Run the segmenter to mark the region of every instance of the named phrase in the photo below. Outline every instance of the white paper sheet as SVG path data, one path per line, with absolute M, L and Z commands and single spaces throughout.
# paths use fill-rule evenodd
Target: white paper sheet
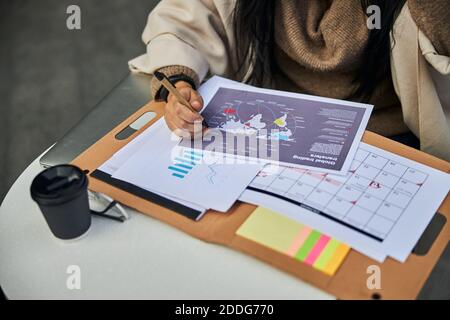
M 161 122 L 157 122 L 148 128 L 117 152 L 107 161 L 102 165 L 98 169 L 112 176 L 114 175 L 117 170 L 139 150 L 142 148 L 149 139 L 152 139 L 152 135 L 158 132 L 159 128 L 162 124 Z M 175 197 L 152 190 L 144 189 L 150 191 L 171 200 L 202 213 L 199 218 L 207 211 L 207 208 L 191 202 L 182 200 Z M 175 141 L 179 141 L 180 139 L 174 136 L 171 138 Z
M 209 158 L 205 159 L 196 151 L 183 148 L 178 146 L 178 140 L 173 138 L 163 119 L 153 125 L 157 131 L 153 131 L 150 139 L 146 139 L 145 143 L 114 172 L 113 178 L 125 181 L 150 191 L 156 191 L 161 194 L 166 195 L 225 213 L 235 202 L 250 182 L 262 168 L 262 164 L 240 163 L 231 163 L 225 160 L 225 156 L 218 157 L 213 161 Z M 118 158 L 123 156 L 118 154 Z
M 361 143 L 348 175 L 344 177 L 335 175 L 330 175 L 304 170 L 283 168 L 279 171 L 266 169 L 251 183 L 248 190 L 243 193 L 240 200 L 262 205 L 295 219 L 348 244 L 353 248 L 379 261 L 384 254 L 402 262 L 405 261 L 450 189 L 450 175 L 364 143 Z

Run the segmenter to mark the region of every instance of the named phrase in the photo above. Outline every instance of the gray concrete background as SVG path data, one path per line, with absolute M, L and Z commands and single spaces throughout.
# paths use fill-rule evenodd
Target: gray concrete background
M 14 0 L 0 0 L 0 203 L 12 184 L 29 163 L 59 138 L 107 93 L 128 72 L 127 61 L 145 50 L 140 38 L 147 16 L 158 0 Z M 71 31 L 66 28 L 66 9 L 71 4 L 79 5 L 81 9 L 81 30 Z

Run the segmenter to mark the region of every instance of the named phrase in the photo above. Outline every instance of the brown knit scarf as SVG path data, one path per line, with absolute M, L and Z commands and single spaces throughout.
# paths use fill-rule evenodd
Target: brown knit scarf
M 369 31 L 366 24 L 366 17 L 359 0 L 279 0 L 276 6 L 275 35 L 276 43 L 275 56 L 280 72 L 274 76 L 276 89 L 293 91 L 334 98 L 345 99 L 349 97 L 356 87 L 353 81 L 362 62 L 362 54 L 368 40 Z M 385 81 L 379 84 L 371 101 L 375 106 L 375 111 L 369 124 L 369 129 L 387 135 L 397 134 L 407 130 L 402 120 L 402 115 L 399 102 L 394 90 L 390 77 L 386 77 Z
M 360 64 L 363 51 L 368 39 L 368 32 L 364 13 L 358 0 L 282 0 L 277 2 L 275 29 L 275 35 L 277 47 L 276 54 L 277 61 L 284 75 L 297 85 L 297 90 L 313 94 L 330 96 L 336 98 L 344 98 L 350 95 L 354 88 L 351 83 Z M 324 75 L 328 80 L 328 86 L 324 81 Z
M 340 0 L 336 1 L 324 0 L 282 0 L 277 2 L 276 23 L 276 42 L 291 59 L 313 71 L 324 72 L 343 72 L 354 71 L 356 68 L 368 39 L 368 30 L 366 26 L 366 19 L 359 0 Z

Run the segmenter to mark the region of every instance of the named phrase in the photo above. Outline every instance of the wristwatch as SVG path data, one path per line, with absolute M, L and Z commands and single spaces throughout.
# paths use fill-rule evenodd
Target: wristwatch
M 196 90 L 196 86 L 194 80 L 188 76 L 187 76 L 183 74 L 179 74 L 168 77 L 168 80 L 174 85 L 178 82 L 180 81 L 184 81 L 190 84 L 193 89 Z M 163 86 L 161 86 L 161 87 L 157 93 L 156 92 L 156 97 L 167 102 L 168 97 L 169 93 L 167 89 Z

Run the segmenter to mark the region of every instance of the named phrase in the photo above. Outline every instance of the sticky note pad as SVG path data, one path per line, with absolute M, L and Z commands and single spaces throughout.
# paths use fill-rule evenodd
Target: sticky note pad
M 282 253 L 286 254 L 294 259 L 301 261 L 328 275 L 334 275 L 344 260 L 350 249 L 347 245 L 325 235 L 283 215 L 262 207 L 258 207 L 241 226 L 236 233 L 238 235 Z

